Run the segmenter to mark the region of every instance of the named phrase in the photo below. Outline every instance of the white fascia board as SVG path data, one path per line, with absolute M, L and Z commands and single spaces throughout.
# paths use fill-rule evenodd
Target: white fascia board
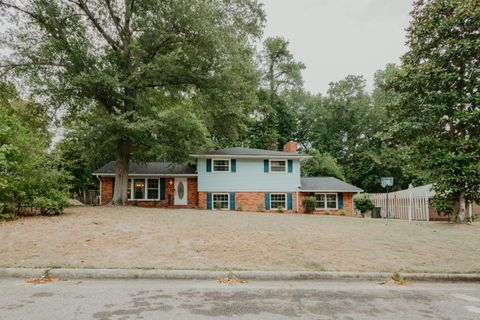
M 196 177 L 199 175 L 197 174 L 128 174 L 129 178 L 130 176 L 133 177 Z M 115 175 L 115 173 L 93 173 L 94 176 L 101 176 L 114 177 Z
M 200 159 L 212 158 L 233 159 L 277 159 L 281 158 L 288 159 L 297 159 L 302 160 L 311 158 L 311 156 L 303 155 L 294 155 L 296 154 L 288 155 L 215 155 L 205 155 L 191 154 L 190 157 Z

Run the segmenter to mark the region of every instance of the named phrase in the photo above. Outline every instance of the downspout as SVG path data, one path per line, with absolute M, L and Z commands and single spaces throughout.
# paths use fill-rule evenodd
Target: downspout
M 299 213 L 299 190 L 301 187 L 302 186 L 297 186 L 296 195 L 296 212 Z
M 96 176 L 95 174 L 96 177 L 99 181 L 99 205 L 102 205 L 102 181 L 97 174 Z

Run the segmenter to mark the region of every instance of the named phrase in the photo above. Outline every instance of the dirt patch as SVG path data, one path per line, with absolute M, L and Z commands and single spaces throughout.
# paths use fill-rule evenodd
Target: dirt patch
M 466 225 L 454 225 L 442 222 L 412 222 L 341 217 L 237 212 L 216 212 L 197 210 L 152 209 L 133 207 L 70 207 L 64 216 L 24 218 L 0 225 L 0 267 L 17 267 L 148 268 L 202 269 L 217 270 L 317 270 L 340 271 L 431 272 L 480 272 L 480 224 Z

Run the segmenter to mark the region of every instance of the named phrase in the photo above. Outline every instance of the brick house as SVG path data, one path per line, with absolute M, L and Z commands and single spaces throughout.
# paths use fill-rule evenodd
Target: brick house
M 196 162 L 196 167 L 164 163 L 129 164 L 129 202 L 137 206 L 159 207 L 212 209 L 225 210 L 303 212 L 302 199 L 313 195 L 317 201 L 317 213 L 323 213 L 352 215 L 353 211 L 352 196 L 363 190 L 333 177 L 301 177 L 300 173 L 301 161 L 309 158 L 309 156 L 297 153 L 295 142 L 291 141 L 284 146 L 284 151 L 243 148 L 229 148 L 190 155 Z M 94 172 L 100 182 L 100 194 L 101 204 L 109 203 L 112 199 L 115 171 L 115 162 L 111 162 Z

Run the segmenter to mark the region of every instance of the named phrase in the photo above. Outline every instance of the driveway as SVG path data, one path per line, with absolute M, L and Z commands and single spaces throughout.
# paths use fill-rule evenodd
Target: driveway
M 420 272 L 480 272 L 480 224 L 458 225 L 439 222 L 413 222 L 342 217 L 268 213 L 228 212 L 218 212 L 195 210 L 152 209 L 133 207 L 108 207 L 75 207 L 67 209 L 65 215 L 54 217 L 33 217 L 0 224 L 0 267 L 28 267 L 141 268 L 205 269 L 212 270 L 282 270 Z

